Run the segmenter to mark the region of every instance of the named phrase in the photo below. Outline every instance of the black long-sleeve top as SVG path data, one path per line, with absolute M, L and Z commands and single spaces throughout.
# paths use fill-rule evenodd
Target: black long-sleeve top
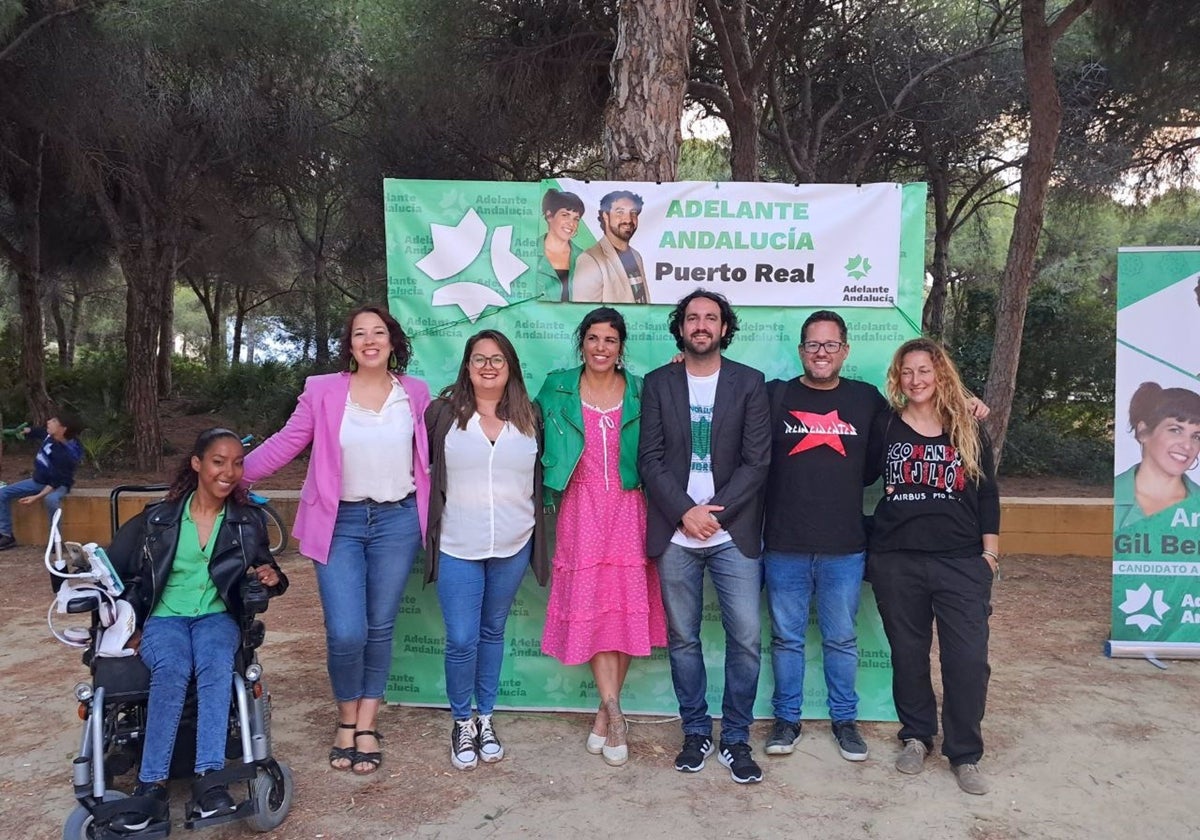
M 870 545 L 870 551 L 907 551 L 952 556 L 978 553 L 983 549 L 982 534 L 999 534 L 1000 505 L 990 442 L 985 432 L 979 427 L 982 476 L 978 481 L 967 478 L 960 455 L 946 433 L 932 438 L 919 434 L 893 412 L 883 412 L 876 419 L 875 439 L 882 441 L 881 464 L 885 491 L 876 506 Z

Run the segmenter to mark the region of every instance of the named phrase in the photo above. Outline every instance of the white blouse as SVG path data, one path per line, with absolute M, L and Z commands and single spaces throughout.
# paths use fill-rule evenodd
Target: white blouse
M 416 490 L 413 472 L 413 447 L 415 424 L 408 395 L 398 382 L 393 382 L 392 390 L 379 412 L 360 406 L 348 397 L 339 433 L 339 439 L 342 452 L 342 484 L 340 500 L 349 502 L 369 500 L 380 502 L 393 502 L 402 500 Z
M 446 494 L 439 550 L 459 559 L 481 560 L 515 555 L 531 537 L 534 525 L 534 469 L 537 452 L 536 438 L 522 434 L 512 423 L 505 423 L 494 444 L 486 437 L 477 412 L 468 421 L 465 430 L 452 425 L 445 438 Z

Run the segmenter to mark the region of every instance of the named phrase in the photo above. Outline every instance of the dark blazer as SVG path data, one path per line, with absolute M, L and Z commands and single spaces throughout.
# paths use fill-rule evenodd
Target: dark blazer
M 725 506 L 716 516 L 743 555 L 753 558 L 760 557 L 763 493 L 769 465 L 771 441 L 768 400 L 762 372 L 723 357 L 714 401 L 712 433 L 712 463 L 715 491 L 711 504 Z M 662 556 L 684 513 L 697 503 L 687 494 L 692 450 L 689 399 L 685 364 L 668 364 L 649 373 L 644 380 L 638 465 L 648 501 L 647 552 L 650 557 Z

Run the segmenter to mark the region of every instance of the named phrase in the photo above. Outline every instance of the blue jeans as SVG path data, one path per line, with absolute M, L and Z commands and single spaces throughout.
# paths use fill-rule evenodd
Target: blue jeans
M 224 768 L 231 702 L 233 663 L 241 632 L 230 613 L 222 612 L 196 617 L 149 617 L 145 624 L 138 654 L 151 672 L 145 737 L 138 781 L 154 782 L 168 780 L 172 753 L 189 683 L 194 672 L 196 681 L 197 711 L 195 769 L 196 774 Z
M 724 661 L 725 684 L 723 696 L 721 742 L 726 743 L 747 743 L 759 677 L 761 638 L 759 611 L 762 580 L 761 560 L 747 558 L 730 541 L 712 548 L 690 549 L 671 543 L 657 562 L 668 627 L 669 656 L 673 684 L 679 704 L 683 734 L 712 735 L 712 721 L 706 701 L 707 677 L 700 637 L 703 602 L 703 579 L 706 567 L 717 594 L 726 641 Z
M 13 536 L 13 528 L 12 513 L 10 506 L 14 500 L 38 494 L 46 485 L 31 479 L 26 479 L 0 488 L 0 534 Z M 52 519 L 55 512 L 60 509 L 62 499 L 70 489 L 64 486 L 54 489 L 42 499 L 48 518 Z
M 339 506 L 327 564 L 314 563 L 323 610 L 327 645 L 327 665 L 335 698 L 338 703 L 383 698 L 391 665 L 393 630 L 401 600 L 421 539 L 415 495 L 396 503 L 342 502 Z
M 445 669 L 447 692 L 453 718 L 462 721 L 471 717 L 473 694 L 479 714 L 488 715 L 493 712 L 498 689 L 503 658 L 505 626 L 511 607 L 529 564 L 532 547 L 531 539 L 520 551 L 509 557 L 469 560 L 459 559 L 443 552 L 439 553 L 437 593 L 445 625 Z
M 832 721 L 852 721 L 857 719 L 858 698 L 855 687 L 858 658 L 856 620 L 865 565 L 865 552 L 843 555 L 821 554 L 802 554 L 768 551 L 764 553 L 766 589 L 772 627 L 772 661 L 774 678 L 773 709 L 776 718 L 796 723 L 801 717 L 805 671 L 805 645 L 811 600 L 815 593 L 818 625 L 821 634 L 824 673 L 828 694 L 828 708 Z

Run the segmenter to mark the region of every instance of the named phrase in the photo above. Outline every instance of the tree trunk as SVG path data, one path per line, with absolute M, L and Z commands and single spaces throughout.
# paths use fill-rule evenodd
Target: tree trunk
M 1044 218 L 1044 210 L 1062 123 L 1062 106 L 1055 75 L 1053 51 L 1054 44 L 1076 18 L 1086 10 L 1092 0 L 1075 0 L 1050 23 L 1045 18 L 1045 0 L 1021 0 L 1022 49 L 1030 111 L 1028 149 L 1022 166 L 1019 197 L 997 305 L 994 347 L 989 367 L 985 401 L 992 409 L 986 423 L 998 467 L 1011 417 L 1029 291 L 1034 279 L 1034 264 Z
M 161 323 L 158 335 L 158 345 L 156 359 L 157 381 L 157 391 L 160 399 L 168 398 L 172 390 L 172 360 L 174 353 L 174 294 L 176 283 L 176 275 L 174 269 L 174 255 L 171 254 L 169 276 L 162 278 L 159 290 L 161 297 Z
M 617 45 L 610 65 L 611 93 L 605 108 L 602 142 L 608 178 L 615 180 L 672 182 L 676 176 L 681 138 L 681 123 L 684 95 L 688 81 L 689 51 L 697 0 L 660 0 L 654 3 L 620 0 L 618 12 Z M 322 348 L 318 340 L 317 354 L 320 359 Z
M 934 205 L 934 248 L 932 262 L 930 267 L 931 285 L 923 310 L 922 331 L 929 336 L 942 337 L 945 327 L 945 312 L 949 267 L 949 246 L 951 234 L 951 223 L 949 219 L 949 191 L 948 176 L 945 169 L 929 169 L 929 183 Z
M 315 258 L 313 276 L 313 293 L 315 360 L 318 366 L 325 367 L 330 363 L 329 294 L 328 282 L 325 277 L 326 263 L 324 256 L 317 254 Z
M 44 327 L 41 303 L 41 234 L 40 221 L 43 179 L 44 134 L 22 131 L 24 159 L 29 167 L 24 169 L 18 188 L 9 190 L 18 224 L 23 258 L 16 264 L 18 309 L 21 327 L 20 368 L 29 414 L 39 422 L 44 422 L 53 410 L 45 384 L 44 356 L 45 352 Z
M 126 370 L 125 407 L 132 420 L 136 467 L 139 471 L 162 472 L 162 436 L 158 409 L 159 357 L 159 343 L 163 323 L 161 281 L 156 265 L 151 260 L 139 259 L 136 264 L 122 266 L 127 285 L 125 341 L 126 345 Z M 142 242 L 143 249 L 153 249 L 153 242 Z
M 57 284 L 50 292 L 46 302 L 51 321 L 53 322 L 58 351 L 58 364 L 61 369 L 69 369 L 71 365 L 70 349 L 66 321 L 63 315 L 61 286 Z
M 231 365 L 236 365 L 241 363 L 243 333 L 245 318 L 245 314 L 240 305 L 235 315 L 234 326 L 230 351 L 230 361 Z

